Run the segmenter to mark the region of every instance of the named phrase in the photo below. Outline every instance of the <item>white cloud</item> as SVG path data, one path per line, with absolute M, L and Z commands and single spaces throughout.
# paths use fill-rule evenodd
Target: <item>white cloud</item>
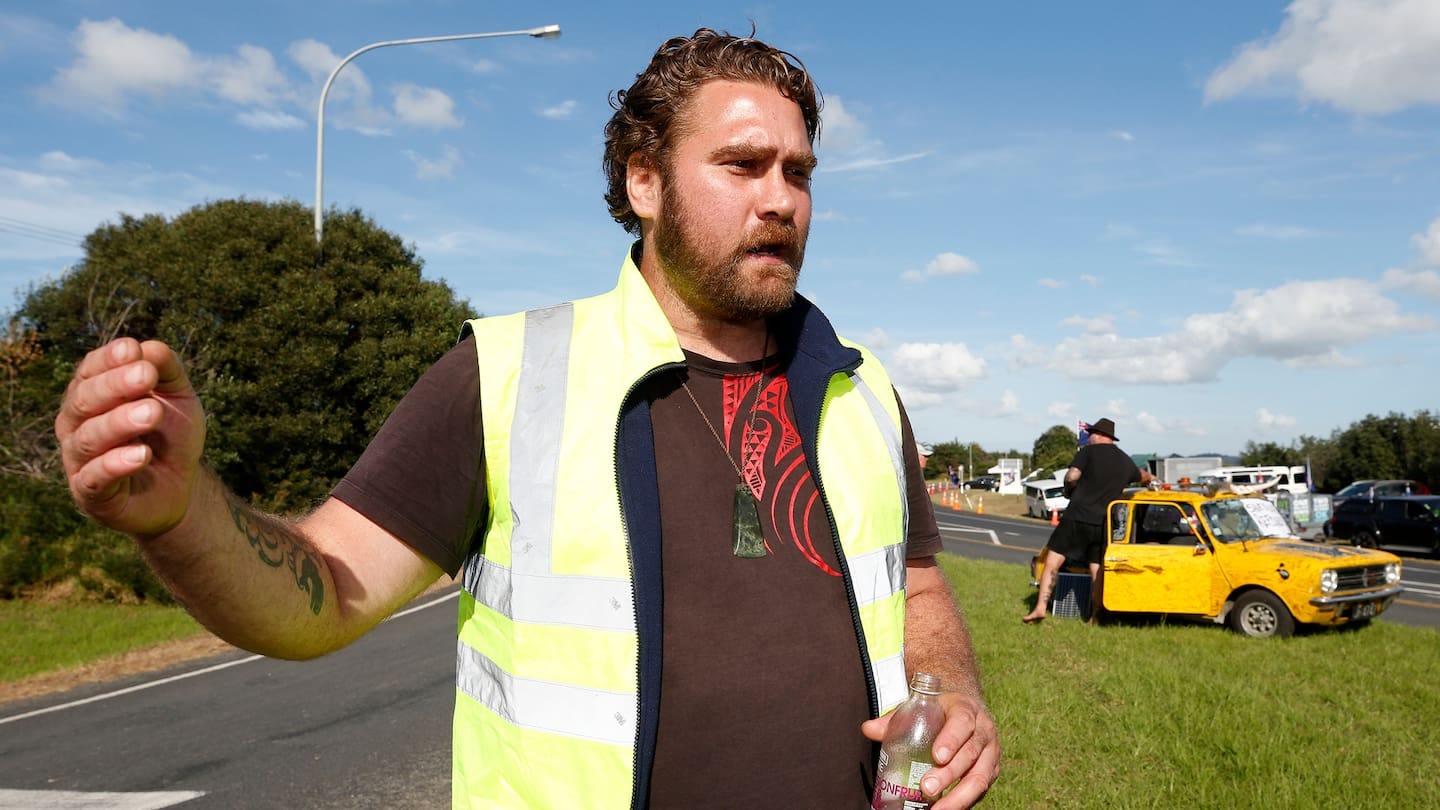
M 101 162 L 90 159 L 77 158 L 59 150 L 43 153 L 38 160 L 38 167 L 50 171 L 70 174 L 93 171 L 101 167 Z
M 1115 333 L 1114 317 L 1106 316 L 1091 318 L 1075 315 L 1061 321 L 1062 326 L 1070 328 L 1078 327 L 1088 334 L 1097 335 Z
M 1100 281 L 1100 277 L 1090 274 L 1080 274 L 1079 279 L 1092 287 L 1097 287 Z
M 1038 285 L 1049 289 L 1059 289 L 1066 286 L 1064 282 L 1059 280 L 1047 277 L 1038 280 Z
M 1415 293 L 1433 300 L 1440 301 L 1440 270 L 1433 269 L 1413 270 L 1394 268 L 1386 271 L 1381 278 L 1381 287 L 1389 289 L 1400 289 Z
M 871 169 L 913 161 L 928 156 L 929 152 L 916 152 L 893 157 L 863 157 L 835 164 L 824 164 L 816 171 L 835 173 Z
M 1020 334 L 1015 334 L 1008 339 L 1005 354 L 1007 363 L 1014 369 L 1021 369 L 1046 365 L 1050 349 Z
M 235 117 L 235 121 L 243 127 L 260 131 L 275 131 L 297 129 L 307 127 L 308 122 L 288 113 L 263 109 L 254 109 L 240 112 Z
M 1124 142 L 1130 143 L 1135 141 L 1135 137 L 1131 132 L 1123 130 L 1113 130 L 1111 133 L 1112 136 Z
M 327 45 L 317 40 L 307 38 L 293 42 L 287 47 L 287 55 L 297 65 L 315 82 L 323 82 L 340 62 L 341 58 Z M 331 89 L 332 93 L 346 93 L 345 88 L 360 89 L 367 97 L 370 93 L 370 85 L 363 72 L 358 66 L 352 63 L 336 77 Z
M 979 269 L 977 264 L 971 258 L 952 252 L 944 252 L 933 258 L 927 265 L 925 269 L 926 274 L 930 276 L 951 276 L 977 273 Z
M 1005 416 L 1014 416 L 1020 413 L 1021 409 L 1018 395 L 1011 390 L 1006 389 L 1002 394 L 994 415 Z
M 116 18 L 104 21 L 83 20 L 72 35 L 71 42 L 77 52 L 74 61 L 59 71 L 50 82 L 51 100 L 64 105 L 88 108 L 115 115 L 123 114 L 128 95 L 138 94 L 159 97 L 201 85 L 203 63 L 195 58 L 188 46 L 175 37 L 129 27 Z
M 1126 406 L 1126 401 L 1122 399 L 1113 399 L 1107 401 L 1105 411 L 1111 418 L 1128 416 L 1128 410 Z
M 979 272 L 978 264 L 973 260 L 960 254 L 952 252 L 944 252 L 937 255 L 928 262 L 923 270 L 913 270 L 902 273 L 901 278 L 908 282 L 917 282 L 934 277 L 947 277 L 974 274 Z
M 1182 250 L 1174 246 L 1164 239 L 1149 239 L 1133 246 L 1135 251 L 1146 257 L 1153 264 L 1172 267 L 1195 267 L 1199 265 Z
M 1256 426 L 1263 431 L 1286 430 L 1293 428 L 1297 420 L 1291 416 L 1272 412 L 1262 407 L 1257 410 L 1256 417 Z
M 288 93 L 288 82 L 268 50 L 245 43 L 238 48 L 236 57 L 223 57 L 214 61 L 210 68 L 209 80 L 217 95 L 229 102 L 249 106 L 267 106 L 275 104 Z
M 1440 218 L 1436 218 L 1429 226 L 1425 233 L 1412 236 L 1412 242 L 1421 250 L 1421 258 L 1426 264 L 1440 266 Z
M 889 348 L 891 344 L 891 340 L 888 334 L 881 328 L 877 327 L 864 334 L 860 340 L 861 344 L 874 351 L 883 350 Z
M 1045 412 L 1048 417 L 1059 420 L 1064 420 L 1067 424 L 1076 419 L 1075 414 L 1076 412 L 1074 403 L 1056 401 L 1047 405 Z
M 1207 434 L 1205 429 L 1192 424 L 1187 420 L 1181 417 L 1170 417 L 1160 418 L 1144 410 L 1134 415 L 1133 419 L 1137 428 L 1144 433 L 1163 435 L 1182 434 L 1193 436 L 1203 436 Z
M 451 177 L 456 169 L 463 163 L 459 150 L 455 147 L 447 144 L 443 149 L 441 157 L 432 159 L 424 157 L 412 151 L 404 152 L 416 165 L 416 175 L 419 180 Z
M 1304 227 L 1291 225 L 1279 225 L 1264 223 L 1256 223 L 1235 229 L 1237 235 L 1280 240 L 1291 240 L 1311 237 L 1316 235 L 1315 231 Z
M 864 148 L 869 138 L 864 124 L 846 108 L 842 98 L 836 95 L 827 95 L 821 113 L 821 129 L 817 145 L 828 151 L 849 152 Z
M 1091 334 L 1065 339 L 1048 355 L 1052 368 L 1071 377 L 1130 383 L 1175 384 L 1214 380 L 1222 367 L 1240 357 L 1264 357 L 1297 367 L 1349 363 L 1339 350 L 1379 336 L 1402 332 L 1435 329 L 1434 318 L 1403 314 L 1395 301 L 1381 294 L 1378 284 L 1351 279 L 1292 282 L 1270 290 L 1238 290 L 1228 311 L 1190 315 L 1175 334 L 1126 339 L 1116 334 Z
M 566 100 L 555 105 L 544 108 L 539 112 L 541 116 L 547 118 L 557 120 L 571 118 L 577 107 L 577 102 L 573 100 Z
M 861 118 L 851 111 L 841 97 L 826 95 L 821 117 L 821 127 L 817 147 L 823 153 L 817 172 L 828 173 L 868 170 L 912 161 L 928 156 L 929 152 L 914 152 L 897 155 L 891 155 L 880 140 L 872 138 Z
M 453 100 L 445 93 L 437 89 L 423 87 L 408 83 L 403 83 L 396 86 L 393 91 L 393 106 L 396 117 L 402 122 L 412 126 L 428 128 L 458 128 L 462 122 L 455 116 Z
M 983 378 L 986 374 L 986 362 L 973 354 L 964 343 L 903 343 L 890 352 L 886 366 L 908 405 L 922 400 L 933 404 L 943 395 L 957 391 L 970 382 Z
M 1295 93 L 1302 102 L 1318 101 L 1352 113 L 1381 116 L 1417 104 L 1440 103 L 1440 28 L 1440 5 L 1432 0 L 1294 0 L 1286 10 L 1287 18 L 1276 35 L 1244 44 L 1233 58 L 1210 76 L 1205 84 L 1205 102 L 1223 101 L 1243 94 L 1283 91 Z

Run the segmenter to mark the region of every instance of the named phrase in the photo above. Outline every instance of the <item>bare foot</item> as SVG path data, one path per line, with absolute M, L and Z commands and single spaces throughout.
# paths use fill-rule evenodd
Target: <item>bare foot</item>
M 1037 623 L 1047 618 L 1047 614 L 1043 612 L 1033 612 L 1022 617 L 1022 622 L 1028 624 L 1033 623 Z

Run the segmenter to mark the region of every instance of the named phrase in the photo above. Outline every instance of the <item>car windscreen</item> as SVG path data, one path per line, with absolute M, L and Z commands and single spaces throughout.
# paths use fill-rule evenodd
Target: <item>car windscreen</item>
M 1353 496 L 1367 493 L 1374 484 L 1374 481 L 1365 481 L 1361 482 L 1356 482 L 1341 489 L 1336 494 L 1336 496 L 1345 497 Z
M 1227 543 L 1266 538 L 1294 537 L 1293 533 L 1284 518 L 1270 501 L 1262 498 L 1229 498 L 1205 502 L 1200 509 L 1217 540 Z

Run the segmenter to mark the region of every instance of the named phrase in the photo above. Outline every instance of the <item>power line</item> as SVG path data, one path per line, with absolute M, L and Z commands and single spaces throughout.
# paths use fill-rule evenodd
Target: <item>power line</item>
M 79 247 L 83 241 L 83 237 L 77 234 L 0 215 L 0 233 L 7 233 L 46 242 L 73 247 Z

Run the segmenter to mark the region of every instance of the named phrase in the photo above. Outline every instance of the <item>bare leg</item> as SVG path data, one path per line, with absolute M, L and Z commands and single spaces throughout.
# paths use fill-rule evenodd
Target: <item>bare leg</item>
M 1102 607 L 1103 583 L 1103 566 L 1092 562 L 1089 566 L 1092 581 L 1091 586 L 1090 613 L 1088 623 L 1093 625 L 1098 624 L 1098 617 Z
M 1039 590 L 1037 601 L 1033 610 L 1021 618 L 1024 623 L 1036 623 L 1046 618 L 1049 601 L 1059 573 L 1063 568 L 1066 558 L 1053 550 L 1047 550 L 1044 566 L 1038 586 Z

